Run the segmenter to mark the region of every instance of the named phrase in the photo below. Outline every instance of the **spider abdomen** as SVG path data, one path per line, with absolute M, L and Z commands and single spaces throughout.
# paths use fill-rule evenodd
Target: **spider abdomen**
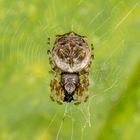
M 66 72 L 77 72 L 81 71 L 84 67 L 86 67 L 89 61 L 90 57 L 90 51 L 88 46 L 86 42 L 85 41 L 85 37 L 80 36 L 75 34 L 72 32 L 68 33 L 70 34 L 66 34 L 62 36 L 58 36 L 56 40 L 52 51 L 52 55 L 54 62 L 57 66 L 57 67 Z

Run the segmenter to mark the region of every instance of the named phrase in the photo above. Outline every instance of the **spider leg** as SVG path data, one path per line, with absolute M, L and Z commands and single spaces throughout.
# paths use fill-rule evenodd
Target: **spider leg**
M 90 61 L 88 67 L 90 68 L 91 65 L 94 58 L 94 47 L 92 43 L 91 46 L 91 52 Z
M 78 86 L 78 92 L 76 92 L 75 99 L 76 100 L 75 104 L 80 104 L 82 102 L 86 102 L 88 97 L 88 90 L 89 82 L 88 77 L 88 73 L 83 74 L 80 78 L 81 80 Z
M 51 56 L 51 52 L 50 49 L 47 49 L 47 53 L 49 57 Z M 47 43 L 50 47 L 50 37 L 48 37 L 48 41 Z
M 86 73 L 83 78 L 83 82 L 82 80 L 83 84 L 84 90 L 84 96 L 82 97 L 84 97 L 83 101 L 86 102 L 88 98 L 89 94 L 88 96 L 88 90 L 89 82 L 88 75 Z
M 53 102 L 54 100 L 55 102 L 55 92 L 54 94 L 57 83 L 57 80 L 56 79 L 52 79 L 54 80 L 51 80 L 50 84 L 51 92 L 50 96 Z
M 60 104 L 62 104 L 62 98 L 61 100 L 62 96 L 62 87 L 60 83 L 58 83 L 59 79 L 60 79 L 60 71 L 52 60 L 52 55 L 50 50 L 47 51 L 49 58 L 49 62 L 51 66 L 51 70 L 48 72 L 54 75 L 53 76 L 56 78 L 52 80 L 51 79 L 50 85 L 51 89 L 51 93 L 50 96 L 52 100 L 58 102 Z M 58 80 L 56 80 L 57 78 Z
M 60 82 L 59 82 L 56 88 L 56 101 L 58 104 L 62 104 L 64 99 L 63 90 L 63 88 Z
M 54 80 L 51 80 L 50 85 L 51 89 L 51 93 L 50 96 L 52 100 L 52 101 L 56 101 L 57 103 L 62 104 L 63 103 L 62 100 L 63 102 L 63 97 L 62 93 L 63 89 L 60 82 L 59 84 L 56 79 L 52 79 Z
M 47 44 L 50 45 L 50 37 L 48 37 L 48 41 Z

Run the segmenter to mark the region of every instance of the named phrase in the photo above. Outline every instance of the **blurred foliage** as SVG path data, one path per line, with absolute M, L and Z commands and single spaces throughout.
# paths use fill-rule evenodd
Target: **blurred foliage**
M 138 0 L 105 0 L 107 1 L 99 0 L 62 0 L 64 1 L 56 0 L 0 0 L 0 140 L 63 140 L 67 139 L 76 140 L 83 140 L 87 139 L 92 140 L 140 140 L 140 135 L 139 131 L 140 129 L 140 43 L 139 39 L 140 35 L 140 8 Z M 76 106 L 72 104 L 66 104 L 60 105 L 50 100 L 49 95 L 50 92 L 49 83 L 53 77 L 48 72 L 50 68 L 46 51 L 48 48 L 52 47 L 56 34 L 62 34 L 72 30 L 81 35 L 87 35 L 89 44 L 93 42 L 95 49 L 95 58 L 90 71 L 90 84 L 89 91 L 90 97 L 87 103 Z M 47 38 L 51 37 L 51 45 L 47 46 Z

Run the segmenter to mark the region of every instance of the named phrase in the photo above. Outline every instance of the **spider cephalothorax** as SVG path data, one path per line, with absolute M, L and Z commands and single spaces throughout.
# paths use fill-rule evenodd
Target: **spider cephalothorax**
M 79 81 L 79 77 L 77 73 L 62 73 L 61 78 L 61 80 L 63 84 L 62 83 L 64 91 L 65 98 L 64 96 L 64 101 L 69 102 L 71 102 L 73 99 L 74 92 L 75 92 L 78 86 Z
M 52 99 L 60 103 L 64 102 L 69 102 L 74 101 L 75 103 L 79 103 L 86 100 L 87 96 L 87 91 L 89 83 L 88 78 L 88 71 L 91 63 L 91 59 L 93 56 L 87 43 L 86 38 L 85 36 L 81 36 L 73 32 L 70 32 L 63 35 L 57 35 L 56 38 L 55 42 L 51 51 L 47 51 L 49 52 L 49 58 L 51 65 L 52 70 L 50 71 L 54 74 L 55 78 L 55 79 L 51 81 L 50 85 L 51 87 L 51 95 Z

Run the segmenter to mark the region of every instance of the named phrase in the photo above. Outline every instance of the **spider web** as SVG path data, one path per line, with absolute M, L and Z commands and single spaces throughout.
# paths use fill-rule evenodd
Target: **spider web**
M 127 39 L 125 39 L 128 33 L 122 30 L 127 23 L 130 16 L 133 15 L 139 4 L 138 2 L 133 3 L 126 8 L 124 2 L 120 1 L 116 3 L 111 3 L 107 2 L 103 7 L 97 1 L 93 5 L 91 1 L 86 2 L 82 0 L 77 0 L 74 4 L 68 1 L 64 1 L 63 6 L 63 10 L 59 2 L 54 0 L 46 2 L 42 1 L 47 8 L 46 16 L 44 16 L 42 20 L 41 16 L 43 12 L 37 13 L 37 4 L 28 4 L 28 2 L 17 1 L 16 3 L 6 8 L 3 1 L 1 2 L 3 5 L 1 20 L 1 39 L 0 43 L 1 47 L 1 64 L 3 68 L 1 70 L 1 78 L 0 87 L 2 91 L 1 98 L 1 113 L 4 115 L 0 115 L 1 122 L 0 129 L 2 129 L 0 139 L 19 139 L 22 135 L 24 139 L 47 140 L 52 139 L 59 140 L 64 139 L 68 139 L 72 140 L 77 139 L 83 140 L 87 138 L 90 139 L 97 139 L 101 128 L 103 125 L 111 104 L 116 101 L 119 96 L 119 91 L 122 87 L 122 82 L 125 75 L 123 75 L 124 71 L 123 65 L 125 65 L 124 57 L 127 53 L 126 49 Z M 89 36 L 89 44 L 93 42 L 95 49 L 95 58 L 92 65 L 89 78 L 90 82 L 89 91 L 90 96 L 87 102 L 76 106 L 72 104 L 67 104 L 65 103 L 61 106 L 49 100 L 49 81 L 53 78 L 48 72 L 49 68 L 46 53 L 46 46 L 49 47 L 46 43 L 47 41 L 47 37 L 51 37 L 51 42 L 50 46 L 52 46 L 54 39 L 54 35 L 65 33 L 72 30 L 80 34 Z M 117 11 L 124 9 L 123 15 Z M 18 10 L 22 8 L 19 14 L 16 11 L 16 7 Z M 76 12 L 69 16 L 73 9 Z M 92 12 L 93 16 L 87 16 Z M 29 20 L 33 24 L 28 24 Z M 9 89 L 6 88 L 8 84 Z M 19 15 L 19 18 L 16 20 Z

